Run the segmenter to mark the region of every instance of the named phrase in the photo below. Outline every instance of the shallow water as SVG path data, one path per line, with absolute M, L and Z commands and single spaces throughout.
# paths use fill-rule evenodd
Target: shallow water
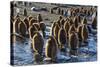
M 88 40 L 88 43 L 81 43 L 84 44 L 88 44 L 88 46 L 82 47 L 81 47 L 77 50 L 80 50 L 78 52 L 78 56 L 73 56 L 67 55 L 67 53 L 62 52 L 58 51 L 56 62 L 57 63 L 64 63 L 79 62 L 94 61 L 98 60 L 97 59 L 97 38 L 96 34 L 94 35 L 90 33 Z M 14 52 L 14 65 L 28 65 L 33 64 L 37 64 L 39 63 L 35 63 L 34 58 L 34 53 L 32 51 L 31 46 L 31 42 L 28 38 L 24 43 L 21 43 L 17 42 L 13 44 Z M 42 63 L 42 64 L 46 64 L 44 60 Z M 44 39 L 44 41 L 45 43 L 47 39 Z M 45 60 L 45 57 L 43 54 L 44 58 Z

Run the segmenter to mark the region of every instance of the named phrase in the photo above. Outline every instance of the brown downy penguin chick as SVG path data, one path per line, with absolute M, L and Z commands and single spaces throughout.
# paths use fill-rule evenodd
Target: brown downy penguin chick
M 29 25 L 29 21 L 25 16 L 24 20 L 23 20 L 26 25 L 28 31 Z
M 78 54 L 78 50 L 79 44 L 78 36 L 73 30 L 69 36 L 69 42 L 70 54 L 73 55 L 77 55 Z
M 32 39 L 32 45 L 33 49 L 35 52 L 40 54 L 41 56 L 43 52 L 44 41 L 43 38 L 39 32 L 33 32 L 35 33 Z
M 45 33 L 46 26 L 44 22 L 40 22 L 40 29 L 42 32 L 44 38 L 46 34 Z
M 82 25 L 79 25 L 77 29 L 77 30 L 79 41 L 82 41 L 82 36 L 81 35 L 82 29 Z
M 18 24 L 19 34 L 22 35 L 24 37 L 26 37 L 27 28 L 26 24 L 22 21 Z
M 38 14 L 37 16 L 37 20 L 38 22 L 42 22 L 43 20 L 41 14 Z
M 18 25 L 21 21 L 20 17 L 19 19 L 18 17 L 13 23 L 13 33 L 19 33 L 18 26 Z
M 60 27 L 57 23 L 54 28 L 54 36 L 57 41 L 58 44 L 58 34 Z
M 76 31 L 74 24 L 72 24 L 69 29 L 68 34 L 69 36 L 73 30 L 75 33 Z
M 53 22 L 51 26 L 50 35 L 54 36 L 54 28 L 56 24 L 56 22 Z
M 17 41 L 18 42 L 24 42 L 25 39 L 24 39 L 22 35 L 18 35 L 20 34 L 19 23 L 21 23 L 22 22 L 20 18 L 17 18 L 13 23 L 13 32 L 11 36 L 12 36 L 12 39 L 13 43 Z
M 63 27 L 59 29 L 58 35 L 58 39 L 59 47 L 60 49 L 64 49 L 65 47 L 66 42 L 67 44 L 66 40 L 67 42 L 67 37 L 64 29 L 63 28 Z
M 84 42 L 86 42 L 88 38 L 88 30 L 86 25 L 84 24 L 82 27 L 82 31 L 81 34 L 83 43 Z
M 81 23 L 84 24 L 88 25 L 87 24 L 87 20 L 86 17 L 84 17 Z
M 77 17 L 78 23 L 81 23 L 81 19 L 80 15 L 78 16 Z
M 95 17 L 92 22 L 92 27 L 93 29 L 97 29 L 97 17 Z
M 33 23 L 37 23 L 37 20 L 33 18 L 29 21 L 29 25 L 30 27 Z
M 29 31 L 28 33 L 29 25 L 29 21 L 27 17 L 26 16 L 23 20 L 23 21 L 26 25 L 27 30 L 26 35 L 27 38 L 29 38 Z
M 76 29 L 77 29 L 78 25 L 78 20 L 76 16 L 75 16 L 73 21 Z
M 35 33 L 34 32 L 39 30 L 35 27 L 37 26 L 31 25 L 33 26 L 30 26 L 28 30 L 29 30 L 29 35 L 30 39 L 32 39 Z
M 55 61 L 57 54 L 57 50 L 58 48 L 56 40 L 53 36 L 50 36 L 46 43 L 45 51 L 45 55 L 48 59 L 49 57 L 51 62 Z
M 68 33 L 70 26 L 69 22 L 67 20 L 64 24 L 64 29 L 67 35 L 68 38 Z

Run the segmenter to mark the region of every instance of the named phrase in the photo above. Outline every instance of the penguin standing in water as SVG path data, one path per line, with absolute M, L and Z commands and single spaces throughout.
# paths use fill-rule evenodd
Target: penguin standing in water
M 86 24 L 82 25 L 82 29 L 81 33 L 82 39 L 83 42 L 87 42 L 88 36 L 88 30 L 86 25 L 84 25 Z
M 56 40 L 53 36 L 50 36 L 46 43 L 45 51 L 45 55 L 47 59 L 48 57 L 50 62 L 55 62 L 57 55 L 57 50 L 58 48 Z
M 26 25 L 28 31 L 29 25 L 29 20 L 25 17 L 23 21 Z
M 33 33 L 35 33 L 32 39 L 32 46 L 31 46 L 34 52 L 34 58 L 36 63 L 40 63 L 43 59 L 42 54 L 43 56 L 43 50 L 44 42 L 43 38 L 39 32 L 37 31 L 35 32 Z
M 18 18 L 13 22 L 13 26 L 14 30 L 13 28 L 13 33 L 18 33 L 19 34 L 18 24 L 22 21 L 20 18 Z
M 77 29 L 77 30 L 79 41 L 82 41 L 82 36 L 81 35 L 82 29 L 82 25 L 79 25 Z
M 19 34 L 22 35 L 24 37 L 26 37 L 27 28 L 26 24 L 22 21 L 18 24 Z
M 16 41 L 19 42 L 23 42 L 23 37 L 19 35 L 20 33 L 20 31 L 18 27 L 19 23 L 21 23 L 21 19 L 19 18 L 17 18 L 13 23 L 13 29 L 12 38 L 12 42 L 15 43 Z
M 79 43 L 77 32 L 76 34 L 74 31 L 72 31 L 69 36 L 69 42 L 70 54 L 73 55 L 78 55 L 78 51 Z
M 92 22 L 92 27 L 93 29 L 97 29 L 97 17 L 94 17 L 93 21 Z
M 62 51 L 63 48 L 64 50 L 66 46 L 65 44 L 67 43 L 66 40 L 67 42 L 67 37 L 64 29 L 63 28 L 63 27 L 59 29 L 58 35 L 58 39 L 59 47 Z
M 33 49 L 35 52 L 40 54 L 41 55 L 42 55 L 44 43 L 43 37 L 41 35 L 37 30 L 35 33 L 34 31 L 34 35 L 32 39 L 32 45 Z
M 28 30 L 29 26 L 29 21 L 26 16 L 23 20 L 23 21 L 26 25 L 27 30 L 26 35 L 27 38 L 29 38 L 29 34 Z

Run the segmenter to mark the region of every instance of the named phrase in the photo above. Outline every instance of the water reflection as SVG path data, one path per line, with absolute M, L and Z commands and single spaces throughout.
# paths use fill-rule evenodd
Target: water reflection
M 53 63 L 65 63 L 68 62 L 66 63 L 73 62 L 79 62 L 92 61 L 96 61 L 97 59 L 97 40 L 96 42 L 97 38 L 96 40 L 97 37 L 95 35 L 91 34 L 90 36 L 89 34 L 88 43 L 80 43 L 83 44 L 87 44 L 87 46 L 80 47 L 78 50 L 78 56 L 70 55 L 69 54 L 68 52 L 67 52 L 68 53 L 58 51 L 56 62 Z M 14 64 L 16 65 L 20 65 L 35 64 L 47 64 L 45 63 L 49 64 L 47 63 L 51 63 L 53 62 L 48 61 L 48 62 L 45 60 L 44 50 L 43 53 L 43 57 L 42 58 L 38 58 L 39 60 L 40 61 L 41 59 L 41 62 L 36 61 L 37 60 L 36 57 L 40 56 L 32 52 L 31 47 L 31 43 L 29 39 L 28 38 L 26 42 L 23 43 L 25 44 L 17 42 L 13 44 L 14 50 Z M 70 51 L 68 49 L 67 49 L 67 51 Z M 46 40 L 45 38 L 44 40 Z M 35 60 L 34 58 L 35 56 Z

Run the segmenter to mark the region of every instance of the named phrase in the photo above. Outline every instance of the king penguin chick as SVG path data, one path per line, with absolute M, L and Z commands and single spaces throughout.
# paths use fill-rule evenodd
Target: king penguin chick
M 77 32 L 76 34 L 73 30 L 69 36 L 69 42 L 70 54 L 73 55 L 77 55 L 78 54 L 77 51 L 78 53 L 79 42 Z
M 58 48 L 56 40 L 53 36 L 50 36 L 46 43 L 45 51 L 45 55 L 48 59 L 49 57 L 51 61 L 55 61 L 55 60 L 57 56 L 57 50 Z
M 33 49 L 35 52 L 40 54 L 41 55 L 42 55 L 44 43 L 43 37 L 41 36 L 39 32 L 35 32 L 35 33 L 32 40 L 32 45 Z

